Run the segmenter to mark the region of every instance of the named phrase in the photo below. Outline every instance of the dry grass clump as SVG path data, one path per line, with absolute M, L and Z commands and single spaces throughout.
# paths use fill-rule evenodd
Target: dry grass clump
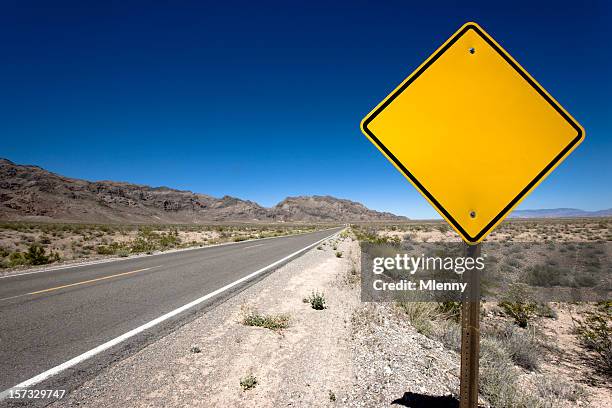
M 290 317 L 289 315 L 285 314 L 268 315 L 259 313 L 255 308 L 243 307 L 243 312 L 242 324 L 248 326 L 260 327 L 275 331 L 281 331 L 289 327 Z

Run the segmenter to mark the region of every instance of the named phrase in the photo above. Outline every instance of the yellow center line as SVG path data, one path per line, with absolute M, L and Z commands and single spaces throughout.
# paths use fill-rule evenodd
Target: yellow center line
M 162 264 L 157 266 L 151 267 L 121 273 L 94 279 L 83 281 L 65 285 L 50 288 L 18 295 L 13 296 L 0 299 L 0 301 L 12 299 L 21 297 L 26 296 L 39 294 L 53 291 L 75 286 L 96 282 L 113 278 L 132 274 L 145 271 L 163 266 Z

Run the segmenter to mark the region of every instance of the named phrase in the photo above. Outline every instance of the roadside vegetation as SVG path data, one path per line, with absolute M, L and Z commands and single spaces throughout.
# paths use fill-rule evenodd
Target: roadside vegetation
M 612 379 L 612 301 L 599 302 L 594 309 L 586 312 L 579 318 L 573 319 L 576 324 L 575 328 L 575 332 L 583 346 L 594 353 L 591 359 L 592 364 L 606 376 Z
M 606 388 L 612 378 L 612 302 L 547 303 L 533 295 L 542 288 L 567 287 L 571 289 L 596 287 L 609 278 L 605 244 L 612 241 L 612 219 L 533 220 L 513 220 L 503 223 L 486 241 L 489 266 L 497 275 L 483 275 L 483 301 L 481 305 L 481 328 L 480 393 L 487 403 L 496 408 L 531 408 L 589 406 L 603 406 L 593 393 Z M 387 314 L 409 322 L 417 332 L 442 344 L 459 358 L 461 346 L 460 302 L 400 302 L 390 304 L 380 304 L 377 308 L 395 310 Z M 460 242 L 458 236 L 442 222 L 410 222 L 394 224 L 389 223 L 352 225 L 350 232 L 362 243 L 396 245 L 404 249 L 417 249 L 421 243 Z M 487 279 L 502 279 L 503 291 L 490 292 Z M 558 361 L 564 361 L 575 369 L 565 372 Z M 563 331 L 559 325 L 560 316 L 564 319 Z M 575 263 L 564 264 L 566 257 Z M 573 321 L 573 329 L 566 324 Z M 562 331 L 564 338 L 557 336 Z
M 308 303 L 310 304 L 312 309 L 318 310 L 322 310 L 326 308 L 326 300 L 324 294 L 316 291 L 313 291 L 309 296 L 303 299 L 303 303 Z
M 249 374 L 244 377 L 240 379 L 240 385 L 243 391 L 247 391 L 251 389 L 255 388 L 258 383 L 257 379 L 253 374 Z
M 274 315 L 270 314 L 261 314 L 256 309 L 248 307 L 243 307 L 242 314 L 243 312 L 242 323 L 243 325 L 248 326 L 260 327 L 279 332 L 289 327 L 290 316 L 286 314 L 278 314 Z
M 6 269 L 42 265 L 65 261 L 112 256 L 126 257 L 133 254 L 149 253 L 174 249 L 203 246 L 229 242 L 238 242 L 251 239 L 274 237 L 298 233 L 311 232 L 329 227 L 329 225 L 281 224 L 182 225 L 124 225 L 41 223 L 15 222 L 0 223 L 0 269 Z

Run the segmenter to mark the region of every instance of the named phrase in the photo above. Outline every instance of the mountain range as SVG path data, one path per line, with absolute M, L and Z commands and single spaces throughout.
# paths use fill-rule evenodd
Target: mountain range
M 598 211 L 587 211 L 579 209 L 567 208 L 558 208 L 554 209 L 546 209 L 524 210 L 516 210 L 511 213 L 510 218 L 579 218 L 602 217 L 612 217 L 612 208 Z
M 374 211 L 357 202 L 328 196 L 307 196 L 289 197 L 271 208 L 263 207 L 255 202 L 228 196 L 217 198 L 208 195 L 162 187 L 154 187 L 114 181 L 89 181 L 67 177 L 50 172 L 38 166 L 16 164 L 6 159 L 0 159 L 0 220 L 15 220 L 105 223 L 196 223 L 219 222 L 345 222 L 368 221 L 402 221 L 408 218 L 389 213 Z

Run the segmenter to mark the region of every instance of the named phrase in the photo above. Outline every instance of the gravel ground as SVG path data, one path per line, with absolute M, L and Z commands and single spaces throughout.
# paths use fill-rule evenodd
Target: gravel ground
M 353 313 L 353 340 L 352 344 L 353 358 L 356 375 L 356 392 L 350 406 L 369 407 L 389 407 L 395 400 L 401 400 L 404 396 L 415 403 L 419 401 L 425 402 L 432 397 L 439 403 L 453 400 L 452 395 L 459 392 L 459 358 L 455 353 L 446 349 L 438 342 L 420 334 L 401 317 L 398 310 L 391 304 L 372 304 L 363 305 Z M 420 407 L 422 405 L 408 405 Z

